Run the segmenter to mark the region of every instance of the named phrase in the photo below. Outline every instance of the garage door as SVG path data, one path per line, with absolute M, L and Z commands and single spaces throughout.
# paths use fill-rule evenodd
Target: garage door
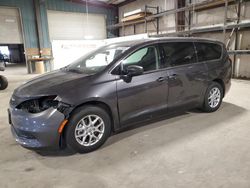
M 20 17 L 18 9 L 14 8 L 10 8 L 0 7 L 0 44 L 19 44 L 23 43 L 22 37 L 22 33 L 20 21 Z
M 64 12 L 58 11 L 48 11 L 48 16 L 49 32 L 51 41 L 54 40 L 73 40 L 94 39 L 105 39 L 106 37 L 106 29 L 105 16 L 100 14 L 89 14 L 87 18 L 87 14 L 81 13 Z

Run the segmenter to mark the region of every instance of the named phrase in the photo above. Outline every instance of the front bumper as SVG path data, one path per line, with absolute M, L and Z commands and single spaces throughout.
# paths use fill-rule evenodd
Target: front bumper
M 25 112 L 22 110 L 14 108 L 9 108 L 9 115 L 12 133 L 17 143 L 18 143 L 24 147 L 32 149 L 56 148 L 59 148 L 60 136 L 58 129 L 60 125 L 64 119 L 64 115 L 55 109 L 51 108 L 40 113 L 33 114 Z

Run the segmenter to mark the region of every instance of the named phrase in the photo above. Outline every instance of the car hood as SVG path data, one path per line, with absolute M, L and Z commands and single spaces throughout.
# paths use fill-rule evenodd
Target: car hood
M 16 89 L 15 88 L 14 95 L 16 96 L 26 98 L 38 96 L 51 95 L 60 95 L 74 88 L 84 84 L 84 81 L 90 80 L 92 76 L 86 74 L 82 74 L 68 71 L 58 70 L 59 71 L 54 71 L 35 78 L 27 82 Z

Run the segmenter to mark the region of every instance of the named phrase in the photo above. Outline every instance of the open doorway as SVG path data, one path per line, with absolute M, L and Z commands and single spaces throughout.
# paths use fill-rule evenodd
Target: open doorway
M 4 62 L 6 67 L 11 66 L 26 66 L 26 62 L 24 52 L 24 45 L 22 44 L 0 44 L 0 52 L 3 56 L 4 58 Z

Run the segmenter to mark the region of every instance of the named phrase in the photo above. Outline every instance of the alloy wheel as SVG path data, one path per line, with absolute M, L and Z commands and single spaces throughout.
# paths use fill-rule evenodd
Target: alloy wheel
M 219 88 L 215 87 L 211 89 L 209 93 L 208 99 L 208 103 L 211 108 L 215 108 L 219 105 L 221 97 L 221 93 Z
M 101 117 L 91 114 L 93 115 L 88 115 L 82 118 L 78 123 L 75 129 L 75 138 L 78 143 L 83 146 L 91 146 L 97 143 L 102 137 L 103 136 L 105 127 L 103 119 Z

